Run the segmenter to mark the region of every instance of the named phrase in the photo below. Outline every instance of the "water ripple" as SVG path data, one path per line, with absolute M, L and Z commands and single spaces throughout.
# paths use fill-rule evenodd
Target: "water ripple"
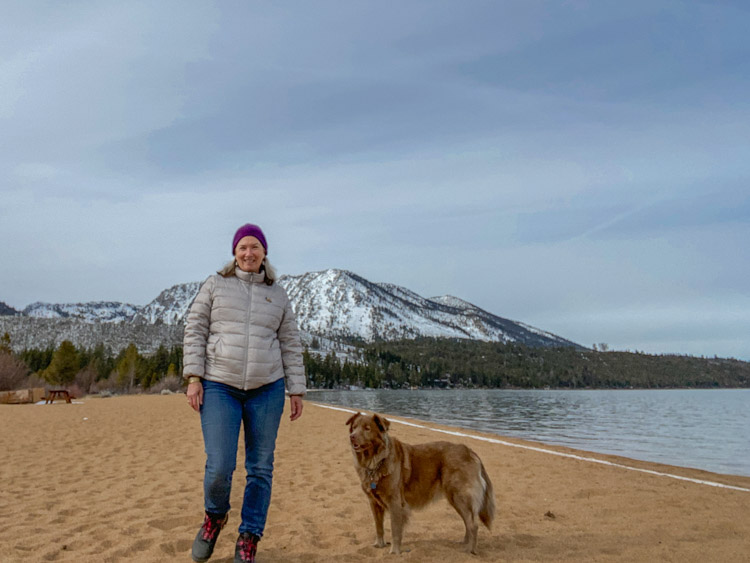
M 750 476 L 750 389 L 736 390 L 633 390 L 625 391 L 603 390 L 592 391 L 520 390 L 437 390 L 402 391 L 380 390 L 348 391 L 316 391 L 309 394 L 308 399 L 336 405 L 412 418 L 591 451 L 723 473 Z

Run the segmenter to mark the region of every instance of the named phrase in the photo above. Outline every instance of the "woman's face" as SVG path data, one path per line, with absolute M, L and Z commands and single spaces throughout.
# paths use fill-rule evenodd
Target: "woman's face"
M 258 273 L 265 255 L 264 248 L 258 239 L 253 236 L 244 236 L 238 243 L 235 249 L 235 259 L 240 269 L 244 271 Z

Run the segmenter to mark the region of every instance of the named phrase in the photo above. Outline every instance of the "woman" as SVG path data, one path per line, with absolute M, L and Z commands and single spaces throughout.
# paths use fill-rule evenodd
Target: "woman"
M 207 457 L 204 480 L 205 518 L 193 544 L 192 555 L 194 562 L 204 562 L 210 558 L 220 531 L 227 522 L 230 505 L 231 479 L 235 466 L 240 425 L 244 424 L 246 482 L 234 562 L 254 562 L 258 542 L 263 535 L 271 493 L 275 442 L 284 404 L 284 386 L 289 394 L 292 422 L 301 416 L 306 388 L 300 341 L 294 316 L 287 294 L 275 281 L 275 274 L 267 259 L 268 245 L 260 227 L 247 223 L 238 229 L 232 243 L 233 260 L 222 270 L 205 281 L 189 310 L 184 335 L 184 376 L 188 381 L 187 396 L 190 406 L 199 412 Z

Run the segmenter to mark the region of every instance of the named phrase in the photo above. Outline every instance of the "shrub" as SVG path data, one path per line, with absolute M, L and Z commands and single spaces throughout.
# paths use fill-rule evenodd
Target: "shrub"
M 111 394 L 118 394 L 127 390 L 127 383 L 121 383 L 117 370 L 113 370 L 109 377 L 105 379 L 102 379 L 92 384 L 90 388 L 90 393 L 99 393 L 100 395 L 105 391 Z
M 164 389 L 173 392 L 183 392 L 183 379 L 174 375 L 170 375 L 165 377 L 149 388 L 149 392 L 156 394 L 161 393 Z
M 13 390 L 21 388 L 28 387 L 27 377 L 29 372 L 28 368 L 22 361 L 18 359 L 11 353 L 4 350 L 0 350 L 0 391 L 9 390 Z
M 97 376 L 97 371 L 93 365 L 90 364 L 77 373 L 73 382 L 73 385 L 80 394 L 76 396 L 81 396 L 90 393 L 92 388 L 96 382 Z

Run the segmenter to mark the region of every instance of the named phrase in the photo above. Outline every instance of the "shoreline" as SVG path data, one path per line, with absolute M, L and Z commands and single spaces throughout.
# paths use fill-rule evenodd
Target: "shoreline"
M 393 423 L 391 433 L 407 443 L 444 440 L 465 442 L 480 456 L 493 483 L 498 510 L 493 530 L 479 529 L 479 556 L 465 555 L 456 543 L 464 535 L 460 519 L 444 500 L 414 513 L 404 535 L 405 560 L 427 563 L 433 561 L 681 561 L 744 561 L 750 549 L 750 519 L 746 518 L 750 495 L 750 478 L 665 465 L 600 454 L 386 415 Z M 204 458 L 199 419 L 180 394 L 84 398 L 80 404 L 28 405 L 0 405 L 0 445 L 10 461 L 0 466 L 2 489 L 0 552 L 4 561 L 190 561 L 189 548 L 202 519 L 202 479 Z M 373 548 L 374 530 L 368 504 L 354 471 L 345 422 L 349 414 L 307 399 L 301 421 L 288 421 L 288 404 L 278 435 L 272 500 L 266 531 L 258 552 L 259 563 L 396 560 L 385 550 Z M 221 535 L 212 561 L 227 563 L 233 554 L 244 475 L 240 465 L 235 474 L 229 525 Z M 736 489 L 708 486 L 693 481 L 711 481 Z M 657 473 L 671 473 L 692 481 L 665 478 Z M 586 458 L 596 458 L 608 463 L 593 463 Z M 637 471 L 623 469 L 620 464 L 633 466 Z
M 697 484 L 731 489 L 750 493 L 750 485 L 745 487 L 676 474 L 670 470 L 696 472 L 723 477 L 748 479 L 750 482 L 750 477 L 740 475 L 717 473 L 700 469 L 663 464 L 656 462 L 579 449 L 520 438 L 515 440 L 522 443 L 511 442 L 516 438 L 499 436 L 493 433 L 447 425 L 442 425 L 409 417 L 384 414 L 393 423 L 429 430 L 440 434 L 456 436 L 470 440 L 475 440 L 557 456 L 634 471 L 690 482 Z M 348 408 L 324 403 L 315 403 L 316 406 L 353 414 L 359 411 Z M 635 466 L 639 463 L 666 468 L 662 471 Z M 437 435 L 436 440 L 441 438 Z
M 310 400 L 349 408 L 379 409 L 386 414 L 463 428 L 468 432 L 487 432 L 499 437 L 512 437 L 554 447 L 559 446 L 653 463 L 696 469 L 722 474 L 750 477 L 750 455 L 742 438 L 745 421 L 750 422 L 744 404 L 750 397 L 750 390 L 698 390 L 662 390 L 663 395 L 648 390 L 633 390 L 628 394 L 613 390 L 573 390 L 568 394 L 554 390 L 499 390 L 481 391 L 461 390 L 445 393 L 435 390 L 407 391 L 324 391 L 309 395 Z M 482 411 L 474 413 L 470 410 L 477 404 L 482 404 Z M 686 414 L 691 409 L 706 404 L 693 415 Z

